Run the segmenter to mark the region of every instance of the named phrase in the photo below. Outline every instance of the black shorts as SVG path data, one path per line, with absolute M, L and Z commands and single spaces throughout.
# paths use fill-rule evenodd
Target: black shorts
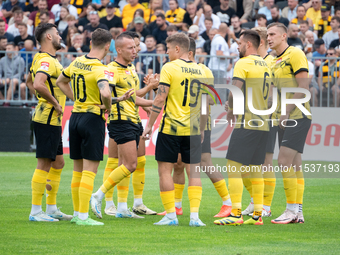
M 273 128 L 270 124 L 270 130 L 268 136 L 266 148 L 266 153 L 274 153 L 275 144 L 276 142 L 276 138 L 278 130 L 278 126 L 273 126 Z
M 115 141 L 118 145 L 120 144 L 124 144 L 131 141 L 136 141 L 136 145 L 138 148 L 140 137 L 143 132 L 143 127 L 141 123 L 136 124 L 130 121 L 122 120 L 113 120 L 115 121 L 110 121 L 109 128 L 109 137 Z
M 100 115 L 97 115 L 93 113 L 72 113 L 69 124 L 69 134 L 70 154 L 70 158 L 75 160 L 84 159 L 96 161 L 102 161 L 103 159 L 104 144 L 105 134 L 105 122 Z
M 269 133 L 268 131 L 264 131 L 243 129 L 234 129 L 231 136 L 230 140 L 227 154 L 226 158 L 245 165 L 260 165 L 264 163 L 266 151 L 266 146 Z
M 287 121 L 286 126 L 291 126 L 293 127 L 285 127 L 285 129 L 278 128 L 278 132 L 279 146 L 284 146 L 290 148 L 299 152 L 299 153 L 303 153 L 303 151 L 306 139 L 309 129 L 311 125 L 311 120 L 307 118 L 302 118 L 304 119 L 298 119 L 294 121 Z
M 155 160 L 159 161 L 171 163 L 176 163 L 178 158 L 178 154 L 181 153 L 182 158 L 182 162 L 189 164 L 195 164 L 200 163 L 201 159 L 201 135 L 189 136 L 177 136 L 160 133 L 159 132 L 156 144 L 155 155 Z
M 202 145 L 202 153 L 210 153 L 211 155 L 211 130 L 205 130 L 204 133 L 204 139 Z
M 50 159 L 54 162 L 57 155 L 63 155 L 63 147 L 61 135 L 62 134 L 62 130 L 61 126 L 55 126 L 44 124 L 38 123 L 33 121 L 33 127 L 36 140 L 36 158 L 46 158 Z

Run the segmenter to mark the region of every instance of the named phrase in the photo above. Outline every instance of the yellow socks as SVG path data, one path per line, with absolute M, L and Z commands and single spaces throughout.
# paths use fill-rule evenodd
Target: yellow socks
M 71 184 L 71 190 L 73 203 L 73 207 L 75 212 L 79 212 L 79 189 L 82 176 L 82 173 L 80 172 L 73 171 L 73 174 Z
M 103 183 L 105 182 L 108 177 L 112 172 L 112 171 L 118 167 L 118 158 L 108 158 L 104 173 L 103 178 Z M 105 201 L 113 201 L 113 197 L 114 188 L 113 188 L 109 190 L 108 191 L 105 195 Z
M 276 181 L 275 172 L 264 172 L 263 175 L 264 185 L 264 189 L 263 206 L 266 207 L 270 207 L 272 202 L 276 184 Z
M 145 180 L 145 168 L 146 160 L 145 156 L 141 156 L 137 158 L 137 166 L 135 171 L 132 176 L 132 182 L 134 194 L 134 198 L 137 199 L 142 199 L 143 192 L 144 188 Z
M 247 173 L 242 173 L 242 178 L 243 184 L 249 193 L 252 198 L 252 188 L 251 177 L 249 172 L 245 172 Z
M 123 165 L 121 165 L 118 167 L 113 171 L 111 173 L 103 184 L 100 188 L 100 189 L 104 194 L 118 183 L 127 176 L 128 176 L 132 173 Z
M 289 209 L 293 211 L 295 210 L 295 206 L 297 197 L 297 181 L 296 174 L 293 167 L 291 167 L 287 170 L 288 169 L 283 169 L 282 172 L 283 181 L 286 198 L 287 204 L 287 209 Z
M 180 184 L 174 183 L 175 193 L 175 206 L 178 208 L 182 208 L 182 201 L 183 195 L 183 191 L 185 187 L 185 184 Z
M 303 197 L 305 185 L 304 176 L 303 178 L 303 173 L 302 171 L 298 171 L 296 172 L 297 180 L 297 189 L 296 204 L 298 204 L 298 211 L 301 212 L 302 212 Z
M 243 189 L 243 184 L 240 171 L 242 164 L 231 160 L 228 160 L 227 166 L 228 172 L 229 188 L 230 196 L 232 203 L 232 214 L 235 216 L 240 216 L 241 214 L 241 205 Z
M 92 194 L 94 181 L 96 174 L 92 172 L 85 170 L 83 170 L 79 190 L 79 213 L 88 213 L 89 203 Z
M 253 215 L 256 216 L 259 214 L 262 215 L 263 205 L 264 182 L 263 180 L 262 173 L 262 169 L 260 165 L 250 165 L 251 172 L 250 174 L 251 178 L 252 194 L 254 205 L 254 212 L 256 212 L 257 213 Z
M 42 170 L 36 169 L 33 175 L 31 183 L 32 191 L 32 204 L 35 205 L 41 206 L 42 202 L 42 198 L 45 190 L 47 177 L 48 176 L 48 172 Z
M 127 203 L 127 201 L 129 190 L 130 176 L 132 175 L 130 175 L 126 177 L 118 183 L 117 188 L 118 203 Z
M 222 199 L 222 201 L 226 201 L 231 198 L 230 197 L 226 184 L 226 183 L 224 179 L 223 179 L 219 181 L 214 183 L 213 184 L 216 190 Z
M 52 167 L 51 167 L 47 176 L 46 189 L 46 204 L 49 205 L 56 205 L 56 200 L 57 194 L 59 187 L 61 176 L 62 169 L 56 169 Z
M 190 205 L 190 213 L 198 213 L 202 196 L 202 187 L 198 186 L 189 186 L 188 189 L 188 194 Z
M 167 214 L 171 213 L 175 213 L 175 201 L 174 196 L 175 198 L 174 191 L 175 190 L 170 190 L 172 191 L 166 191 L 160 192 L 161 199 L 166 212 L 167 212 Z

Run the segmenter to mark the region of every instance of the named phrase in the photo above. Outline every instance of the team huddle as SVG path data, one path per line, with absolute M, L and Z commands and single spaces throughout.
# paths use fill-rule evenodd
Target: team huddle
M 182 199 L 185 182 L 185 168 L 188 178 L 188 193 L 190 204 L 190 226 L 197 227 L 207 226 L 199 219 L 199 209 L 202 196 L 202 187 L 200 175 L 195 175 L 193 170 L 203 166 L 212 166 L 210 139 L 211 133 L 210 106 L 215 102 L 207 98 L 204 87 L 214 86 L 214 76 L 208 67 L 195 63 L 196 41 L 182 33 L 169 36 L 166 41 L 168 54 L 170 62 L 164 65 L 160 74 L 147 75 L 144 81 L 146 86 L 140 89 L 139 79 L 133 63 L 140 49 L 138 34 L 131 32 L 124 32 L 115 39 L 117 58 L 106 66 L 101 62 L 108 53 L 112 36 L 107 30 L 96 29 L 92 35 L 90 53 L 77 58 L 64 70 L 56 58 L 56 53 L 60 48 L 60 37 L 54 24 L 42 24 L 37 27 L 35 35 L 41 46 L 41 51 L 35 55 L 26 86 L 37 95 L 39 102 L 32 118 L 37 144 L 36 156 L 38 161 L 32 180 L 32 207 L 29 220 L 55 222 L 61 220 L 68 220 L 78 225 L 103 225 L 105 223 L 89 218 L 89 208 L 100 220 L 102 216 L 102 201 L 105 197 L 105 214 L 119 218 L 144 218 L 140 215 L 153 215 L 158 214 L 143 204 L 143 193 L 145 181 L 145 141 L 151 138 L 153 127 L 159 114 L 163 110 L 156 146 L 155 157 L 158 164 L 160 195 L 165 211 L 159 214 L 164 216 L 156 225 L 179 225 L 177 215 L 182 215 Z M 278 164 L 289 171 L 282 171 L 284 187 L 287 201 L 287 208 L 281 216 L 271 221 L 276 224 L 304 223 L 302 211 L 304 180 L 302 170 L 295 167 L 301 165 L 301 156 L 312 119 L 293 104 L 287 105 L 285 116 L 281 111 L 280 103 L 272 116 L 254 115 L 246 103 L 244 114 L 235 116 L 233 112 L 233 95 L 230 91 L 226 107 L 228 123 L 236 121 L 227 153 L 227 167 L 238 170 L 228 173 L 228 187 L 221 173 L 207 173 L 222 200 L 222 206 L 214 223 L 218 225 L 263 225 L 262 217 L 271 217 L 271 205 L 276 183 L 275 172 L 262 170 L 260 166 L 272 166 L 275 141 L 278 133 L 280 147 Z M 247 103 L 247 89 L 252 87 L 253 108 L 266 111 L 271 106 L 274 87 L 277 88 L 279 99 L 282 87 L 296 87 L 308 89 L 308 62 L 302 51 L 287 44 L 287 28 L 279 23 L 273 23 L 267 28 L 256 28 L 242 32 L 238 43 L 240 55 L 234 69 L 233 84 L 243 91 Z M 66 97 L 75 102 L 69 124 L 69 137 L 70 157 L 74 163 L 71 186 L 74 214 L 69 216 L 58 209 L 56 201 L 62 169 L 64 165 L 61 126 Z M 101 187 L 93 194 L 94 182 L 99 164 L 103 159 L 106 120 L 109 133 L 109 152 Z M 245 211 L 241 211 L 243 184 L 251 195 L 251 202 Z M 131 212 L 127 205 L 130 175 L 132 179 L 134 202 Z M 139 114 L 139 106 L 149 114 L 149 121 L 144 131 Z M 271 119 L 273 125 L 266 123 L 260 126 L 246 124 L 255 117 L 259 119 Z M 143 98 L 152 88 L 156 93 L 155 100 L 147 100 Z M 304 93 L 288 93 L 287 98 L 304 98 Z M 113 203 L 113 190 L 117 186 L 118 207 Z M 46 188 L 46 213 L 42 209 L 42 198 Z M 257 170 L 243 173 L 240 168 L 245 165 Z M 268 46 L 277 53 L 276 59 L 267 54 Z M 207 109 L 202 110 L 202 97 L 208 102 Z M 243 222 L 243 215 L 252 216 Z M 310 110 L 308 102 L 303 105 Z

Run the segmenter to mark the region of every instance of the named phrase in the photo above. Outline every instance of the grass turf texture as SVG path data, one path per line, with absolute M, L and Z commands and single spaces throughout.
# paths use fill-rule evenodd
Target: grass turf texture
M 259 253 L 268 254 L 272 253 L 293 254 L 340 254 L 340 244 L 339 240 L 340 228 L 338 222 L 340 185 L 338 178 L 328 179 L 306 179 L 306 184 L 304 200 L 304 208 L 305 224 L 274 225 L 270 223 L 271 219 L 280 215 L 285 209 L 285 200 L 282 179 L 278 179 L 272 207 L 273 216 L 269 218 L 264 218 L 264 226 L 218 226 L 213 224 L 213 216 L 220 210 L 221 200 L 208 178 L 202 178 L 203 196 L 200 209 L 200 219 L 208 226 L 203 228 L 192 228 L 188 226 L 189 220 L 189 203 L 187 195 L 187 185 L 184 192 L 183 201 L 184 216 L 179 216 L 179 227 L 153 226 L 163 216 L 147 216 L 143 219 L 118 219 L 104 214 L 105 201 L 102 208 L 104 226 L 87 227 L 77 226 L 68 222 L 49 223 L 28 221 L 31 203 L 31 180 L 36 164 L 35 153 L 0 153 L 1 170 L 0 191 L 1 196 L 0 223 L 0 254 L 134 254 L 252 254 Z M 159 212 L 164 211 L 159 194 L 157 164 L 153 156 L 148 156 L 146 163 L 146 181 L 143 199 L 145 204 L 150 208 Z M 70 185 L 72 174 L 72 161 L 65 155 L 65 167 L 62 174 L 60 187 L 57 199 L 58 205 L 62 207 L 62 211 L 69 214 L 73 214 Z M 95 191 L 101 185 L 106 159 L 99 166 L 98 174 L 95 180 Z M 249 194 L 244 189 L 243 202 L 243 209 L 249 204 Z M 131 184 L 128 202 L 128 206 L 133 206 L 133 192 Z M 43 201 L 43 210 L 45 210 L 45 195 Z M 113 197 L 116 204 L 116 190 Z M 95 218 L 91 211 L 91 217 Z

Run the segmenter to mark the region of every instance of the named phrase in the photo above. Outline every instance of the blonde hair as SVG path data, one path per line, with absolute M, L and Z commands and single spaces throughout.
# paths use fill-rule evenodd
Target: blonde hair
M 262 41 L 263 39 L 265 43 L 265 47 L 269 46 L 268 45 L 267 36 L 267 28 L 263 27 L 255 27 L 250 30 L 252 30 L 258 33 Z

